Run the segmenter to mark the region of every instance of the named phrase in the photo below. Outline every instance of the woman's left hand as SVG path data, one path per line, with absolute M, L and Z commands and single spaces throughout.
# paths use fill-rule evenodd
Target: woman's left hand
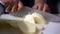
M 50 12 L 50 10 L 49 6 L 45 3 L 44 4 L 39 2 L 35 4 L 34 5 L 32 8 L 36 9 L 41 11 Z

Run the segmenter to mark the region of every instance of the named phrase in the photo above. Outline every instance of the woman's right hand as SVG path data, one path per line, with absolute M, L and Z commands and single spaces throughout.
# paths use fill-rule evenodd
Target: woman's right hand
M 19 0 L 2 0 L 2 2 L 6 9 L 6 12 L 15 12 L 21 10 L 23 7 L 23 5 L 21 1 Z

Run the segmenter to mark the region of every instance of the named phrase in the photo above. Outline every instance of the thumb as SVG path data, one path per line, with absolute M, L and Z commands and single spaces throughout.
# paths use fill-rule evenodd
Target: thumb
M 44 6 L 43 11 L 48 12 L 50 12 L 50 9 L 48 5 L 46 4 L 44 4 Z

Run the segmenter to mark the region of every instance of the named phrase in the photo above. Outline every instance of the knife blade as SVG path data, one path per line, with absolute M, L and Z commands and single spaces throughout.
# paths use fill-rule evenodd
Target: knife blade
M 60 21 L 60 17 L 57 16 L 46 12 L 41 11 L 34 9 L 33 9 L 29 7 L 26 7 L 25 5 L 24 9 L 15 13 L 10 13 L 11 15 L 19 17 L 23 17 L 28 14 L 32 14 L 32 13 L 36 12 L 40 14 L 49 22 L 59 22 Z

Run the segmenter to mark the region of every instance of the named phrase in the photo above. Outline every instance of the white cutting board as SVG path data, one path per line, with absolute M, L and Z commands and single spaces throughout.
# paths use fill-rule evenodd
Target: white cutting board
M 49 22 L 49 23 L 46 27 L 44 31 L 44 34 L 60 34 L 60 22 Z

